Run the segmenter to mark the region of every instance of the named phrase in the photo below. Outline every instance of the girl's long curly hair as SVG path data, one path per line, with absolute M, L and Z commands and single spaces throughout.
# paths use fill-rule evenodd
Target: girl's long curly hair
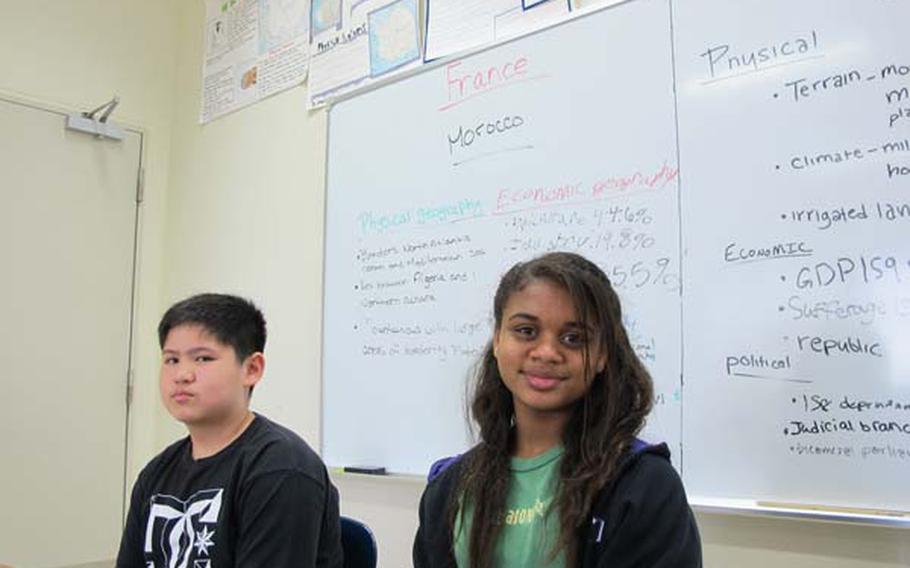
M 564 551 L 568 566 L 574 565 L 579 553 L 578 540 L 590 524 L 589 515 L 597 494 L 615 479 L 619 460 L 643 425 L 652 406 L 653 390 L 651 377 L 633 350 L 624 327 L 619 299 L 603 271 L 583 256 L 556 251 L 513 266 L 502 278 L 494 298 L 495 334 L 500 331 L 504 309 L 511 295 L 535 280 L 543 279 L 562 287 L 570 296 L 583 329 L 593 330 L 583 352 L 586 370 L 595 353 L 605 353 L 607 362 L 604 371 L 586 379 L 592 382 L 586 394 L 576 405 L 563 434 L 564 452 L 556 498 L 560 524 L 559 538 L 552 556 Z M 514 411 L 512 394 L 503 383 L 490 342 L 477 364 L 470 405 L 471 415 L 479 428 L 480 442 L 465 458 L 455 495 L 450 504 L 447 520 L 454 536 L 459 508 L 468 502 L 474 507 L 469 538 L 470 567 L 492 568 L 495 544 L 502 530 L 510 479 L 510 462 L 514 441 L 513 427 Z

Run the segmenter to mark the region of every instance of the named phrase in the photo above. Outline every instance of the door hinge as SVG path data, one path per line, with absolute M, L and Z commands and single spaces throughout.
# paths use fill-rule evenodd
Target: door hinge
M 145 168 L 140 166 L 137 181 L 137 185 L 136 200 L 137 204 L 141 204 L 144 200 L 145 180 Z
M 134 370 L 130 369 L 127 374 L 126 389 L 126 405 L 129 409 L 132 405 L 133 400 L 134 382 Z

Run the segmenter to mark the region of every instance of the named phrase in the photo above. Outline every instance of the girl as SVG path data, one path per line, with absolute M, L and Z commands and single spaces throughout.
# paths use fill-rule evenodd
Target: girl
M 652 406 L 652 380 L 632 349 L 623 325 L 619 300 L 605 274 L 595 264 L 574 253 L 551 253 L 512 267 L 502 278 L 494 299 L 495 332 L 477 367 L 471 410 L 480 431 L 480 443 L 464 455 L 434 463 L 420 506 L 420 523 L 412 554 L 416 568 L 445 567 L 473 568 L 514 567 L 701 567 L 701 548 L 697 528 L 679 477 L 671 465 L 667 445 L 649 446 L 635 438 Z

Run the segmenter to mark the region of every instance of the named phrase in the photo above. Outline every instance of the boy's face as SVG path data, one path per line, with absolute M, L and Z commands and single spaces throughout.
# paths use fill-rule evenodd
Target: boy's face
M 215 427 L 222 426 L 231 427 L 247 411 L 249 402 L 248 395 L 249 389 L 261 379 L 264 368 L 264 359 L 262 353 L 254 353 L 244 361 L 239 361 L 233 348 L 220 342 L 203 326 L 196 324 L 184 324 L 172 328 L 166 338 L 162 351 L 162 362 L 160 376 L 160 393 L 165 406 L 171 415 L 188 426 Z

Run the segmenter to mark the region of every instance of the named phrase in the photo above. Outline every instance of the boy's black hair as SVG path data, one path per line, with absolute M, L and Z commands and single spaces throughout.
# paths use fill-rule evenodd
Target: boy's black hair
M 186 324 L 193 324 L 202 326 L 220 342 L 233 348 L 238 362 L 242 362 L 253 353 L 264 351 L 266 339 L 266 325 L 264 317 L 260 310 L 249 300 L 228 294 L 205 293 L 192 296 L 172 305 L 162 317 L 158 327 L 159 346 L 163 347 L 169 333 L 174 327 Z

